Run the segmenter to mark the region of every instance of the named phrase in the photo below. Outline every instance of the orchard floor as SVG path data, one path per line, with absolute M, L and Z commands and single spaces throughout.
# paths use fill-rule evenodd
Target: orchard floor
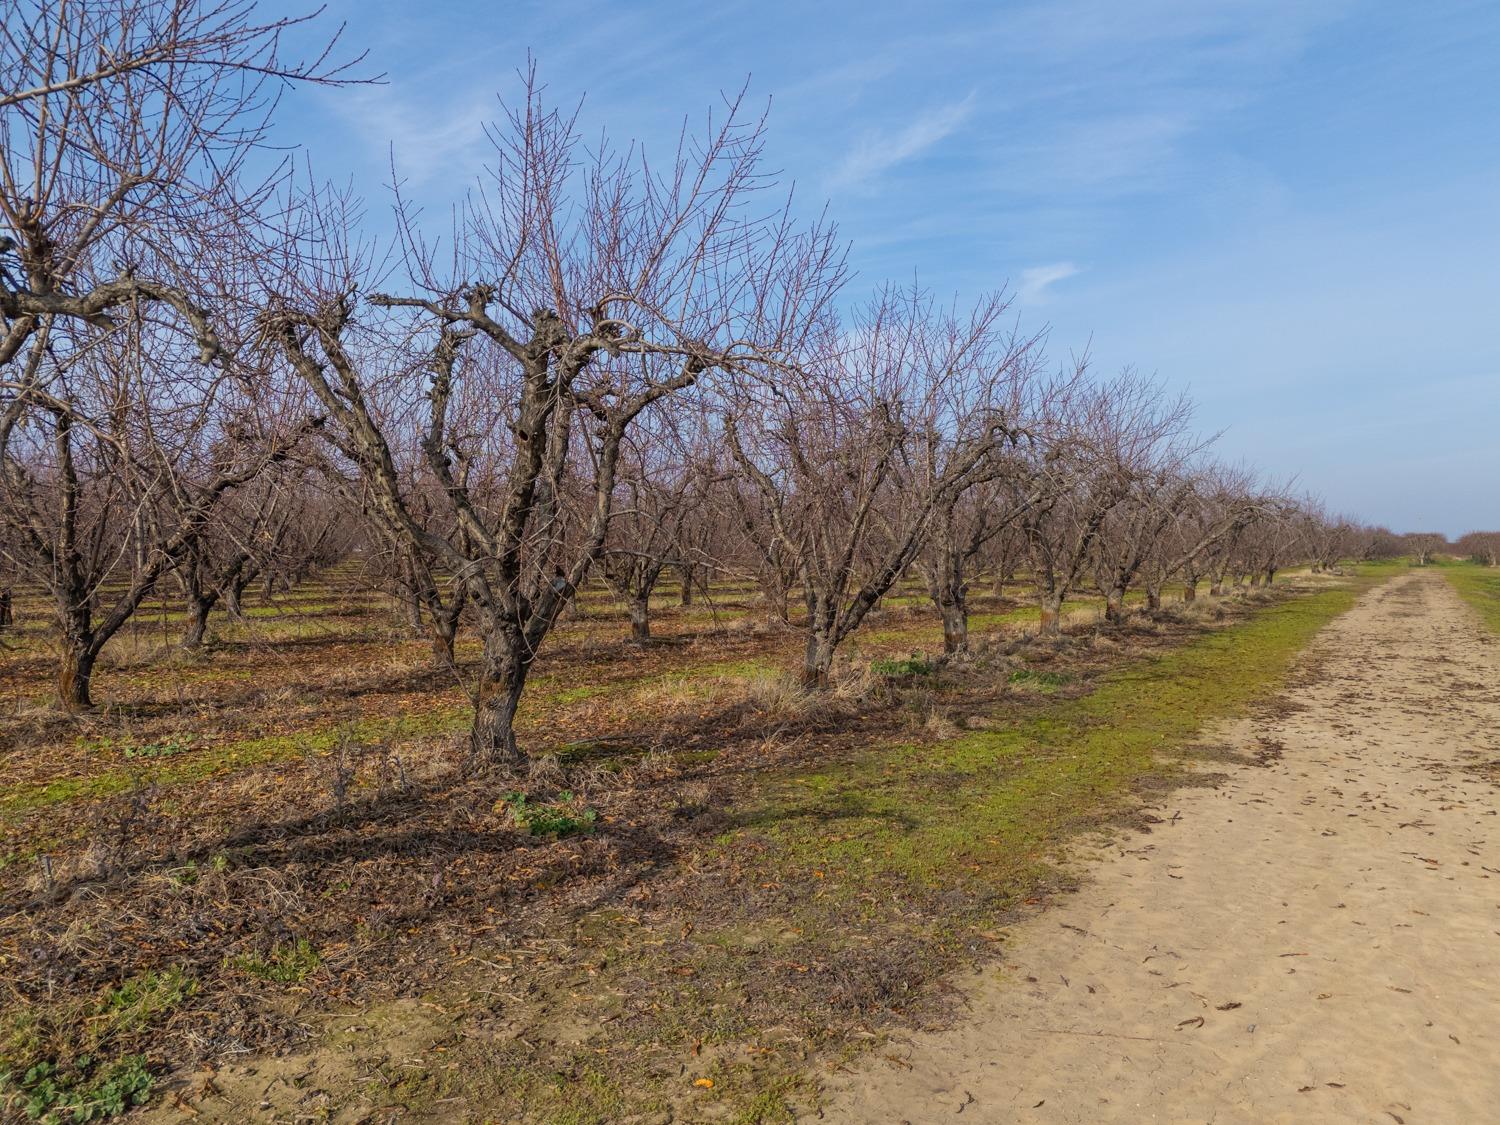
M 954 1026 L 920 1033 L 834 1077 L 819 1117 L 836 1122 L 1343 1122 L 1450 1123 L 1500 1120 L 1500 1071 L 1494 1064 L 1500 1029 L 1500 748 L 1500 645 L 1437 571 L 1416 571 L 1372 590 L 1319 634 L 1278 704 L 1219 732 L 1228 748 L 1256 755 L 1264 764 L 1234 767 L 1224 785 L 1172 791 L 1150 834 L 1100 846 L 1083 891 L 1008 931 L 1004 958 L 961 983 L 967 1013 Z

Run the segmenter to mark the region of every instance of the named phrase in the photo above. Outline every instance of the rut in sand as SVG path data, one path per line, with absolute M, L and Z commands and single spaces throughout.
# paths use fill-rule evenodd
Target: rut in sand
M 1500 647 L 1438 573 L 1420 570 L 1375 589 L 1318 636 L 1279 705 L 1218 734 L 1265 765 L 1234 767 L 1225 785 L 1175 793 L 1156 830 L 1110 847 L 1081 893 L 1015 928 L 1005 962 L 959 983 L 968 1005 L 955 1028 L 917 1035 L 833 1080 L 822 1119 L 841 1122 L 1096 1122 L 1105 1121 L 1454 1123 L 1500 1121 L 1500 792 L 1477 769 L 1500 758 Z

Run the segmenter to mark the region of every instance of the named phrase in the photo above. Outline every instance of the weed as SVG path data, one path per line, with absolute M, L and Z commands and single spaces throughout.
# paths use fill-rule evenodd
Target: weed
M 0 1091 L 5 1092 L 8 1105 L 19 1104 L 27 1118 L 47 1125 L 90 1122 L 120 1115 L 137 1106 L 144 1105 L 149 1098 L 153 1082 L 142 1055 L 129 1055 L 105 1064 L 88 1055 L 82 1055 L 63 1066 L 50 1061 L 38 1061 L 22 1070 L 0 1069 Z
M 307 939 L 300 938 L 290 945 L 276 943 L 268 955 L 254 954 L 244 954 L 231 958 L 229 964 L 261 980 L 280 983 L 300 983 L 315 971 L 321 962 L 318 952 Z
M 127 981 L 106 993 L 102 1003 L 100 1015 L 108 1017 L 117 1031 L 131 1031 L 147 1026 L 194 994 L 198 984 L 178 967 L 172 967 L 160 973 L 150 972 Z
M 0 1108 L 21 1110 L 29 1119 L 58 1124 L 96 1121 L 124 1113 L 148 1101 L 154 1081 L 141 1054 L 114 1055 L 119 1039 L 137 1034 L 159 1023 L 197 991 L 197 983 L 178 966 L 128 979 L 96 997 L 64 1005 L 63 1010 L 44 1017 L 33 1012 L 14 1018 L 0 1052 Z
M 590 807 L 578 812 L 572 805 L 573 796 L 571 792 L 560 792 L 558 801 L 553 803 L 534 803 L 524 792 L 510 791 L 501 798 L 499 805 L 508 808 L 518 828 L 531 835 L 561 837 L 592 832 L 597 820 L 597 812 Z
M 931 675 L 935 669 L 935 664 L 916 654 L 907 658 L 899 659 L 881 659 L 873 661 L 870 666 L 872 674 L 891 679 L 899 679 Z

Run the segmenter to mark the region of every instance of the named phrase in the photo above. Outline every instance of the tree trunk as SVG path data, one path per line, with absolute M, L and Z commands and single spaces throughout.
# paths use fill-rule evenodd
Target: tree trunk
M 1249 584 L 1251 588 L 1258 588 L 1261 584 L 1261 573 L 1258 571 L 1250 575 Z
M 435 616 L 430 629 L 431 644 L 434 664 L 440 668 L 449 668 L 455 664 L 455 651 L 456 627 Z
M 939 601 L 939 609 L 943 620 L 944 648 L 945 653 L 951 654 L 968 651 L 969 645 L 966 602 L 962 594 L 949 593 Z
M 1264 574 L 1264 584 L 1268 589 L 1272 586 L 1275 574 L 1278 568 L 1273 565 L 1267 567 Z
M 244 616 L 242 601 L 243 592 L 253 579 L 253 575 L 241 578 L 237 577 L 228 584 L 224 594 L 227 613 L 237 620 L 243 620 Z
M 12 627 L 13 623 L 12 598 L 12 591 L 8 588 L 0 589 L 0 633 Z
M 830 684 L 834 648 L 828 633 L 810 626 L 808 636 L 802 675 L 802 682 L 805 687 L 819 691 L 827 689 Z
M 804 587 L 804 599 L 808 614 L 806 647 L 801 681 L 805 687 L 815 690 L 824 690 L 829 686 L 834 653 L 833 630 L 836 615 L 823 599 L 810 588 Z
M 471 750 L 475 757 L 493 765 L 512 766 L 521 764 L 525 759 L 517 743 L 514 730 L 514 721 L 529 669 L 529 663 L 512 650 L 519 650 L 521 638 L 517 636 L 486 643 L 477 704 L 471 735 Z
M 93 706 L 90 693 L 92 673 L 97 655 L 86 648 L 78 648 L 65 643 L 59 670 L 59 698 L 64 709 L 75 714 L 89 711 Z
M 693 605 L 694 569 L 689 566 L 683 566 L 680 573 L 680 605 L 685 607 Z
M 1113 624 L 1122 624 L 1125 619 L 1124 599 L 1126 591 L 1121 587 L 1113 587 L 1106 592 L 1105 616 L 1107 621 Z
M 182 642 L 182 648 L 191 651 L 198 651 L 202 646 L 206 637 L 209 619 L 215 600 L 205 597 L 191 598 L 188 605 L 189 623 Z
M 1159 586 L 1148 585 L 1146 589 L 1146 606 L 1148 611 L 1153 612 L 1159 612 L 1161 608 L 1161 591 Z
M 1040 626 L 1039 631 L 1042 636 L 1059 636 L 1061 631 L 1060 625 L 1061 619 L 1062 598 L 1055 594 L 1043 594 L 1040 600 Z
M 650 610 L 649 601 L 650 597 L 649 592 L 644 594 L 636 593 L 632 594 L 628 601 L 628 608 L 632 641 L 643 644 L 649 642 L 651 636 L 650 629 Z

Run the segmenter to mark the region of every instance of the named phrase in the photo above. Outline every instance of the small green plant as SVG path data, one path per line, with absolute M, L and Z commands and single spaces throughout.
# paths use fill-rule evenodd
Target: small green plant
M 508 807 L 518 827 L 530 835 L 562 837 L 592 832 L 597 821 L 597 812 L 590 807 L 579 812 L 572 806 L 573 796 L 571 792 L 560 792 L 557 803 L 533 803 L 525 793 L 513 790 L 503 796 L 500 803 Z
M 154 1078 L 147 1069 L 144 1055 L 127 1055 L 107 1065 L 86 1054 L 64 1065 L 48 1060 L 36 1062 L 20 1070 L 11 1070 L 5 1062 L 0 1062 L 0 1088 L 11 1105 L 19 1104 L 28 1119 L 50 1125 L 92 1122 L 123 1114 L 149 1100 Z
M 230 959 L 230 965 L 262 980 L 280 983 L 298 983 L 307 978 L 322 962 L 317 951 L 307 939 L 300 938 L 288 945 L 277 942 L 267 955 L 253 953 L 239 955 Z
M 123 756 L 128 760 L 165 758 L 189 752 L 195 748 L 188 740 L 172 738 L 158 742 L 133 746 L 128 746 L 123 749 Z
M 151 743 L 138 743 L 128 739 L 104 736 L 93 738 L 80 738 L 77 743 L 82 749 L 100 753 L 117 753 L 126 760 L 145 760 L 167 758 L 190 752 L 196 747 L 189 739 L 176 736 Z
M 914 654 L 910 657 L 901 659 L 881 659 L 873 661 L 871 665 L 871 672 L 876 675 L 894 679 L 930 675 L 934 670 L 934 665 L 929 661 Z
M 180 968 L 174 966 L 160 973 L 150 972 L 128 980 L 106 993 L 100 1005 L 100 1016 L 107 1016 L 114 1030 L 134 1030 L 147 1025 L 194 994 L 198 984 Z

